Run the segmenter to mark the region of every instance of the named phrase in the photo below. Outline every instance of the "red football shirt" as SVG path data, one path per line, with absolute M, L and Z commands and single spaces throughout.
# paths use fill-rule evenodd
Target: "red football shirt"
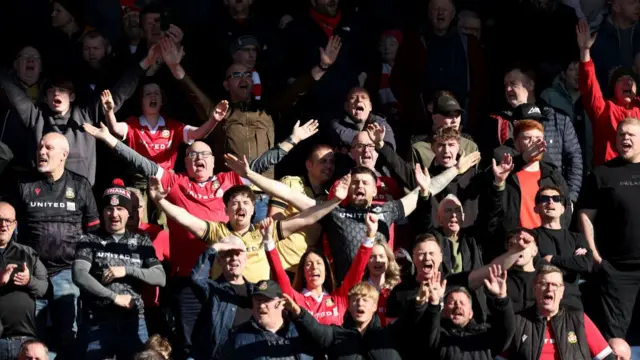
M 585 313 L 584 318 L 584 323 L 586 339 L 579 339 L 576 332 L 570 331 L 567 339 L 561 339 L 558 341 L 564 341 L 570 343 L 570 344 L 586 340 L 590 351 L 591 356 L 595 359 L 605 359 L 612 351 L 607 342 L 590 318 Z M 545 333 L 543 348 L 539 360 L 561 360 L 560 356 L 557 350 L 555 335 L 552 330 L 550 322 L 547 322 Z
M 244 185 L 240 176 L 232 172 L 219 173 L 204 183 L 198 183 L 192 180 L 185 174 L 177 174 L 171 171 L 162 171 L 161 181 L 164 189 L 169 189 L 167 200 L 173 204 L 183 208 L 196 217 L 203 220 L 215 222 L 227 222 L 228 218 L 225 212 L 225 206 L 223 202 L 223 195 L 225 191 L 236 185 Z M 172 273 L 181 276 L 189 276 L 192 268 L 195 264 L 199 256 L 207 246 L 202 240 L 198 239 L 181 226 L 172 220 L 168 220 L 168 224 L 170 236 L 170 246 Z
M 169 236 L 168 232 L 161 227 L 153 224 L 141 223 L 138 228 L 138 231 L 145 233 L 151 238 L 156 255 L 156 256 L 160 262 L 166 261 L 170 261 Z M 153 286 L 143 283 L 142 296 L 144 302 L 145 308 L 159 306 L 159 292 L 160 290 L 158 286 Z
M 153 129 L 143 116 L 138 117 L 131 117 L 126 120 L 128 127 L 125 137 L 127 145 L 143 156 L 153 161 L 166 170 L 173 169 L 177 158 L 177 154 L 180 143 L 190 143 L 188 137 L 188 132 L 192 127 L 171 119 L 166 120 L 161 116 Z

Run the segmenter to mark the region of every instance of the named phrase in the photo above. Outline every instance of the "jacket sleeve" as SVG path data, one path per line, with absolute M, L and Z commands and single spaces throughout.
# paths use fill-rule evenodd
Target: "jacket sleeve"
M 26 127 L 32 129 L 36 124 L 41 115 L 40 109 L 36 106 L 26 94 L 24 90 L 19 87 L 4 71 L 0 71 L 0 85 L 4 90 L 9 101 L 16 110 Z
M 432 218 L 432 196 L 427 197 L 419 196 L 417 202 L 416 209 L 412 215 L 411 219 L 411 223 L 415 230 L 415 234 L 421 234 L 429 232 L 433 230 L 435 225 Z
M 351 145 L 354 138 L 357 135 L 358 131 L 353 129 L 348 128 L 340 123 L 340 119 L 332 119 L 329 125 L 330 129 L 330 138 L 328 139 L 333 139 L 335 145 Z
M 197 85 L 186 73 L 185 76 L 179 81 L 179 85 L 186 94 L 190 101 L 195 105 L 197 113 L 201 121 L 207 121 L 213 110 L 214 109 L 214 105 L 210 99 Z
M 372 250 L 373 242 L 368 239 L 365 239 L 360 246 L 356 255 L 340 287 L 336 291 L 336 297 L 339 297 L 343 299 L 347 299 L 349 290 L 354 286 L 362 281 Z
M 383 147 L 377 151 L 380 155 L 396 179 L 405 187 L 409 189 L 415 189 L 417 185 L 415 177 L 414 168 L 413 164 L 406 161 L 396 153 L 392 146 L 387 143 L 385 143 Z
M 192 270 L 190 276 L 191 280 L 200 290 L 205 299 L 209 298 L 211 295 L 211 289 L 216 285 L 215 282 L 209 279 L 212 264 L 217 256 L 217 251 L 211 247 L 207 247 L 198 259 L 196 264 Z
M 30 277 L 30 280 L 27 286 L 31 294 L 35 297 L 40 297 L 44 296 L 48 288 L 48 278 L 47 271 L 45 267 L 42 263 L 37 256 L 34 256 L 34 261 L 32 265 L 32 273 Z
M 279 162 L 289 153 L 277 145 L 268 150 L 262 154 L 257 158 L 250 162 L 250 169 L 255 172 L 260 174 L 265 172 L 269 170 Z
M 13 159 L 14 155 L 10 148 L 3 142 L 0 141 L 0 174 L 3 174 L 2 173 L 6 167 L 11 161 Z
M 573 124 L 569 117 L 556 113 L 556 116 L 564 118 L 564 134 L 562 154 L 563 164 L 565 168 L 566 178 L 570 193 L 569 196 L 572 202 L 576 202 L 581 188 L 583 172 L 583 163 L 582 154 L 579 141 Z
M 109 89 L 112 95 L 114 104 L 114 112 L 117 112 L 121 108 L 125 101 L 129 99 L 135 92 L 139 82 L 139 79 L 143 76 L 144 71 L 136 61 L 131 68 L 129 68 L 113 87 Z M 102 108 L 101 99 L 98 93 L 93 101 L 86 105 L 90 108 L 85 108 L 85 113 L 89 118 L 85 119 L 86 122 L 93 124 L 97 124 Z
M 580 62 L 579 67 L 579 89 L 587 114 L 594 124 L 595 128 L 598 128 L 599 124 L 597 124 L 598 120 L 605 109 L 606 103 L 596 76 L 595 66 L 592 60 L 585 62 Z
M 432 350 L 437 350 L 440 348 L 441 328 L 441 305 L 436 305 L 428 304 L 422 319 L 418 324 L 417 328 L 424 332 L 424 333 L 428 334 L 426 348 Z
M 146 158 L 135 151 L 123 143 L 119 141 L 114 148 L 114 151 L 117 156 L 122 159 L 128 163 L 137 171 L 146 177 L 156 176 L 160 178 L 162 174 L 160 172 L 160 167 L 154 162 Z
M 552 256 L 551 260 L 551 264 L 560 268 L 576 272 L 580 274 L 587 274 L 591 272 L 593 265 L 593 254 L 585 239 L 584 235 L 580 233 L 571 233 L 576 239 L 575 249 L 583 248 L 588 252 L 584 255 L 576 255 L 574 254 L 566 256 Z
M 395 136 L 393 130 L 386 120 L 380 118 L 379 122 L 380 126 L 384 126 L 385 130 L 384 142 L 392 147 L 393 150 L 397 149 L 396 144 Z
M 328 325 L 320 325 L 317 321 L 307 310 L 303 310 L 300 316 L 294 319 L 295 326 L 304 330 L 309 336 L 320 348 L 322 350 L 326 351 L 332 346 L 335 340 L 335 333 L 336 327 Z
M 493 356 L 497 355 L 507 350 L 510 345 L 515 332 L 515 316 L 511 301 L 508 296 L 504 298 L 500 299 L 487 294 L 487 300 L 489 309 L 492 314 L 490 328 L 485 334 L 486 338 L 484 343 L 490 346 Z

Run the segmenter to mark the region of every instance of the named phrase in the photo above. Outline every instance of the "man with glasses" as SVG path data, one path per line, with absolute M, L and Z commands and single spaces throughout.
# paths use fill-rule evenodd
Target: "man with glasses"
M 543 186 L 538 191 L 535 197 L 535 212 L 540 216 L 541 226 L 535 229 L 539 255 L 547 262 L 562 269 L 565 281 L 565 292 L 561 304 L 579 309 L 583 308 L 579 286 L 581 275 L 585 275 L 591 272 L 593 261 L 593 257 L 585 238 L 582 234 L 570 231 L 561 225 L 561 217 L 564 213 L 569 200 L 557 186 Z
M 570 359 L 582 359 L 613 360 L 614 356 L 611 349 L 598 329 L 583 311 L 565 307 L 560 304 L 565 289 L 561 268 L 546 264 L 537 269 L 534 288 L 535 298 L 535 305 L 516 316 L 516 330 L 510 347 L 505 357 L 509 359 L 537 360 Z
M 32 248 L 16 243 L 14 236 L 17 222 L 14 208 L 6 202 L 0 202 L 0 323 L 2 327 L 0 334 L 0 359 L 15 359 L 22 344 L 27 340 L 36 337 L 35 316 L 35 298 L 44 295 L 48 287 L 46 267 L 40 262 L 38 255 Z

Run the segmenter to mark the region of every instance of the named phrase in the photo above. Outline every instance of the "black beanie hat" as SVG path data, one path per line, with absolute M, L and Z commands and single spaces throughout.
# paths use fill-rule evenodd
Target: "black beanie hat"
M 636 76 L 632 69 L 622 66 L 621 66 L 614 68 L 611 72 L 609 78 L 609 85 L 611 89 L 614 89 L 615 85 L 619 79 L 625 76 L 630 76 L 635 82 Z
M 110 188 L 107 188 L 104 192 L 102 198 L 102 209 L 108 206 L 120 206 L 124 207 L 128 211 L 131 216 L 133 208 L 133 202 L 131 192 L 125 188 L 124 183 L 121 179 L 114 179 L 112 183 L 114 185 Z
M 84 10 L 82 2 L 78 0 L 55 0 L 52 2 L 57 3 L 65 9 L 74 19 L 77 24 L 84 24 Z

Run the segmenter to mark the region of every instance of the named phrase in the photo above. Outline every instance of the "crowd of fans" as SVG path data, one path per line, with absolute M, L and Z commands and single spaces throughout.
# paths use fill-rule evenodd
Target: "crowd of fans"
M 4 2 L 0 22 L 3 38 L 0 77 L 0 360 L 55 359 L 249 359 L 296 360 L 491 359 L 631 359 L 631 346 L 640 346 L 640 101 L 636 95 L 640 69 L 640 0 L 165 0 L 22 0 Z

